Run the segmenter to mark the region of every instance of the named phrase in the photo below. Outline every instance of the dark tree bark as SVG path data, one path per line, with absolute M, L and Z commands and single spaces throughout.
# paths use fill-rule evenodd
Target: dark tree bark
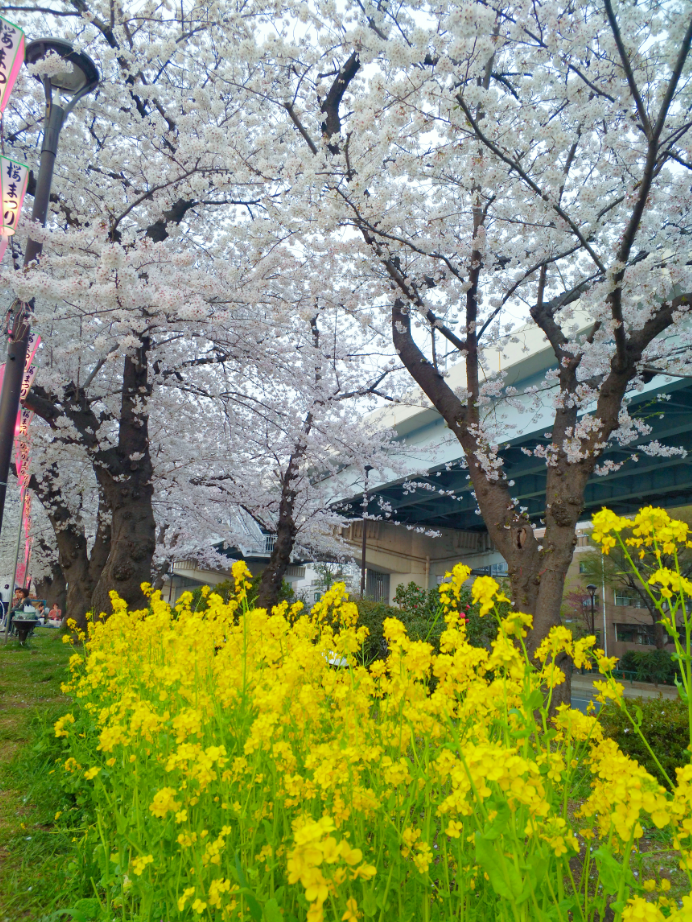
M 45 600 L 47 609 L 50 609 L 56 602 L 60 611 L 65 612 L 66 608 L 66 583 L 65 576 L 59 561 L 53 561 L 50 572 L 41 579 L 36 582 L 36 594 L 38 598 Z M 43 544 L 42 539 L 38 538 L 39 545 Z M 44 544 L 44 549 L 47 553 L 49 549 Z
M 140 584 L 150 580 L 152 560 L 155 548 L 155 525 L 152 504 L 153 489 L 146 400 L 149 395 L 148 365 L 149 339 L 144 339 L 139 349 L 124 359 L 121 408 L 118 420 L 96 415 L 83 389 L 71 384 L 60 398 L 39 387 L 33 387 L 23 404 L 54 426 L 59 418 L 67 418 L 79 434 L 60 438 L 76 439 L 90 457 L 100 492 L 99 527 L 91 556 L 87 557 L 87 543 L 83 531 L 73 525 L 71 511 L 54 496 L 58 518 L 54 525 L 64 571 L 68 585 L 67 611 L 81 626 L 88 611 L 93 610 L 98 617 L 112 613 L 109 591 L 113 588 L 133 608 L 147 605 Z M 99 442 L 98 431 L 102 424 L 118 425 L 118 445 L 103 449 Z
M 126 356 L 123 377 L 121 411 L 119 421 L 119 440 L 107 469 L 97 474 L 111 514 L 111 537 L 109 554 L 99 575 L 92 599 L 95 617 L 108 616 L 112 610 L 109 593 L 113 589 L 132 607 L 141 608 L 148 604 L 140 585 L 150 581 L 152 562 L 156 544 L 156 529 L 152 503 L 153 493 L 153 473 L 148 434 L 148 414 L 141 401 L 151 392 L 148 377 L 148 351 L 151 343 L 146 338 L 133 356 Z
M 87 622 L 86 616 L 92 606 L 92 595 L 110 548 L 110 528 L 107 512 L 101 502 L 99 507 L 97 532 L 91 554 L 88 553 L 88 541 L 81 521 L 66 504 L 60 490 L 56 468 L 53 466 L 45 471 L 41 479 L 32 476 L 29 486 L 42 504 L 52 525 L 58 548 L 58 570 L 61 575 L 63 599 L 59 604 L 64 616 L 74 620 L 80 629 L 85 629 Z
M 269 610 L 278 604 L 283 578 L 290 563 L 297 533 L 297 529 L 294 516 L 297 493 L 294 484 L 299 472 L 300 461 L 303 453 L 299 448 L 291 457 L 281 484 L 281 495 L 275 543 L 270 559 L 262 574 L 259 590 L 257 606 Z

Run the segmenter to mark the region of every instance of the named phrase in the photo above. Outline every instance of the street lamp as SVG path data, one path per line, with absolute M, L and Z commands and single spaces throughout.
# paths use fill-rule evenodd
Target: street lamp
M 46 103 L 43 141 L 31 219 L 44 225 L 47 217 L 54 166 L 60 132 L 64 122 L 79 100 L 96 88 L 100 79 L 99 71 L 93 61 L 84 53 L 75 51 L 70 43 L 61 39 L 41 38 L 26 45 L 25 58 L 26 64 L 36 64 L 52 51 L 65 62 L 65 69 L 54 74 L 36 76 L 44 88 Z M 0 397 L 0 528 L 1 532 L 15 429 L 30 332 L 30 317 L 32 305 L 16 300 L 13 305 L 13 319 L 8 341 L 7 358 Z M 24 256 L 24 267 L 40 256 L 42 244 L 29 237 Z
M 361 565 L 361 584 L 360 591 L 361 599 L 365 599 L 366 585 L 366 561 L 367 539 L 366 533 L 367 525 L 367 521 L 366 516 L 369 503 L 368 490 L 368 478 L 369 472 L 373 469 L 371 465 L 366 464 L 364 469 L 365 473 L 364 487 L 362 509 L 363 507 L 363 527 L 362 542 Z
M 595 594 L 597 590 L 597 586 L 593 584 L 589 584 L 586 588 L 590 596 L 591 610 L 591 627 L 595 634 Z

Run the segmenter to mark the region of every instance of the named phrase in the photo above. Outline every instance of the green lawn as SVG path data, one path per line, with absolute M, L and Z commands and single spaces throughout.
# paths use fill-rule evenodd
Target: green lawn
M 0 922 L 14 922 L 18 920 L 38 920 L 50 912 L 57 894 L 64 886 L 65 859 L 71 850 L 65 835 L 53 826 L 54 817 L 65 797 L 52 783 L 54 752 L 40 741 L 41 727 L 52 723 L 68 706 L 68 699 L 61 693 L 60 686 L 66 678 L 66 666 L 73 649 L 62 642 L 62 633 L 42 627 L 24 648 L 11 638 L 6 646 L 0 634 Z

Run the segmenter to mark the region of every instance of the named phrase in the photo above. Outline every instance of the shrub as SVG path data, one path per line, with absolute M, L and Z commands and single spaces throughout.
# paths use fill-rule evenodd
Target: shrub
M 430 642 L 435 653 L 440 653 L 440 638 L 446 627 L 438 589 L 427 590 L 410 581 L 407 586 L 397 586 L 393 606 L 368 600 L 357 600 L 360 623 L 366 626 L 370 632 L 365 644 L 366 662 L 386 656 L 383 628 L 384 620 L 390 617 L 396 618 L 403 623 L 410 638 Z M 489 649 L 497 634 L 497 622 L 493 619 L 480 617 L 478 604 L 473 603 L 470 589 L 466 586 L 461 586 L 457 601 L 457 610 L 465 618 L 467 640 L 473 645 Z M 506 603 L 498 603 L 501 615 L 505 613 Z
M 490 576 L 477 578 L 472 591 L 481 617 L 497 617 L 498 633 L 489 650 L 472 646 L 457 611 L 468 569 L 458 566 L 439 594 L 445 626 L 437 656 L 429 643 L 410 639 L 401 620 L 388 619 L 383 627 L 389 656 L 367 668 L 356 660 L 364 634 L 342 584 L 331 587 L 308 617 L 285 602 L 271 613 L 247 607 L 248 580 L 236 564 L 237 597 L 226 603 L 212 593 L 204 613 L 190 610 L 191 594 L 183 595 L 174 612 L 154 592 L 150 612 L 132 612 L 113 594 L 113 617 L 93 626 L 84 654 L 72 657 L 74 711 L 56 723 L 56 735 L 64 745 L 60 783 L 89 792 L 97 821 L 75 834 L 75 847 L 99 858 L 94 883 L 101 920 L 253 920 L 259 922 L 381 919 L 477 922 L 576 918 L 663 919 L 659 908 L 646 902 L 650 888 L 630 870 L 645 823 L 669 827 L 682 843 L 686 861 L 692 815 L 691 766 L 671 800 L 653 777 L 604 737 L 597 719 L 562 706 L 551 719 L 552 689 L 565 679 L 555 662 L 566 653 L 578 665 L 595 662 L 606 675 L 612 666 L 588 637 L 575 642 L 566 628 L 555 627 L 530 660 L 524 644 L 531 616 L 504 610 L 508 602 Z M 578 812 L 567 808 L 576 781 L 588 777 L 590 785 Z M 660 899 L 667 918 L 681 922 L 686 913 Z M 608 676 L 601 696 L 617 697 L 619 686 Z
M 637 681 L 674 685 L 676 677 L 680 681 L 681 673 L 677 662 L 670 653 L 664 650 L 644 651 L 628 650 L 620 660 L 619 669 L 623 672 L 634 675 Z
M 675 769 L 690 763 L 689 742 L 689 715 L 687 706 L 679 699 L 669 699 L 659 697 L 646 699 L 629 699 L 628 704 L 640 718 L 642 733 L 668 777 L 675 778 Z M 663 784 L 667 784 L 666 778 L 649 751 L 639 734 L 635 732 L 626 713 L 613 703 L 601 709 L 600 719 L 604 734 L 616 742 L 622 751 L 642 765 Z
M 368 628 L 368 635 L 365 639 L 363 645 L 364 663 L 370 663 L 377 659 L 384 659 L 387 654 L 387 646 L 384 635 L 384 621 L 388 618 L 397 618 L 402 613 L 397 609 L 384 603 L 364 599 L 356 601 L 360 624 Z

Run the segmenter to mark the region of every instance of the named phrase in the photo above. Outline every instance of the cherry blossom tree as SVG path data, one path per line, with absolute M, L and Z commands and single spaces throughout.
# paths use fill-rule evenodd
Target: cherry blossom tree
M 80 624 L 88 611 L 109 612 L 109 591 L 115 589 L 132 605 L 142 604 L 141 582 L 161 580 L 177 555 L 214 557 L 213 544 L 228 534 L 232 504 L 252 508 L 278 535 L 262 598 L 271 605 L 298 534 L 321 533 L 337 519 L 325 507 L 331 496 L 315 487 L 315 469 L 341 450 L 358 460 L 368 441 L 341 406 L 376 391 L 392 370 L 373 367 L 367 321 L 360 323 L 337 302 L 317 305 L 325 283 L 271 213 L 278 205 L 274 177 L 261 171 L 261 116 L 215 77 L 221 62 L 228 73 L 227 48 L 251 35 L 252 11 L 218 17 L 208 4 L 170 13 L 165 7 L 134 4 L 107 12 L 81 4 L 55 5 L 55 14 L 77 20 L 72 30 L 61 19 L 44 26 L 40 10 L 25 8 L 30 24 L 41 31 L 57 31 L 93 56 L 105 77 L 96 95 L 83 103 L 65 127 L 53 190 L 51 220 L 47 229 L 31 231 L 46 242 L 40 265 L 23 274 L 7 266 L 0 279 L 10 293 L 36 303 L 34 323 L 43 338 L 38 377 L 24 404 L 44 422 L 34 456 L 32 485 L 54 528 L 61 566 L 69 584 L 67 609 Z M 40 128 L 41 97 L 26 73 L 15 91 L 6 142 L 28 159 Z M 320 346 L 320 326 L 349 333 L 344 344 L 331 334 L 329 350 Z M 237 79 L 248 79 L 247 63 L 238 58 Z M 251 427 L 263 433 L 252 446 L 244 431 Z
M 400 389 L 393 368 L 376 369 L 361 360 L 375 357 L 377 346 L 350 329 L 350 318 L 336 307 L 319 303 L 310 310 L 299 311 L 303 323 L 293 323 L 292 349 L 274 357 L 272 377 L 263 380 L 259 366 L 253 366 L 254 374 L 230 377 L 224 390 L 216 395 L 223 410 L 229 463 L 217 466 L 217 474 L 201 474 L 195 482 L 218 493 L 223 501 L 247 512 L 275 537 L 271 557 L 262 574 L 257 602 L 265 608 L 278 603 L 282 580 L 297 544 L 305 551 L 339 552 L 338 529 L 345 521 L 339 510 L 339 473 L 346 468 L 360 468 L 363 480 L 364 467 L 392 470 L 390 434 L 363 420 L 363 406 L 369 398 L 394 400 Z M 407 473 L 405 461 L 398 465 L 399 474 Z M 352 354 L 356 342 L 364 352 Z
M 306 203 L 277 217 L 307 241 L 320 229 L 340 255 L 343 303 L 366 300 L 388 327 L 398 356 L 462 445 L 479 508 L 493 542 L 506 560 L 515 604 L 534 615 L 533 645 L 557 622 L 586 485 L 613 439 L 625 446 L 647 430 L 627 412 L 629 397 L 656 373 L 685 374 L 689 358 L 692 275 L 689 241 L 692 104 L 692 12 L 686 3 L 550 2 L 392 4 L 360 1 L 339 6 L 298 3 L 242 51 L 257 64 L 242 87 L 221 67 L 218 76 L 263 105 L 276 136 L 286 186 Z M 496 423 L 500 400 L 517 414 L 533 407 L 552 405 L 551 438 L 534 449 L 547 468 L 544 538 L 539 540 L 515 498 L 498 447 L 503 435 Z M 485 355 L 520 320 L 537 326 L 554 352 L 555 366 L 535 392 L 517 395 L 499 376 L 486 375 Z M 441 348 L 454 352 L 466 369 L 465 387 L 454 391 L 437 356 Z
M 27 32 L 56 32 L 92 54 L 104 77 L 97 94 L 82 102 L 64 128 L 53 187 L 51 220 L 46 231 L 31 230 L 47 242 L 40 266 L 21 274 L 6 261 L 0 280 L 8 295 L 36 301 L 34 325 L 43 338 L 38 379 L 24 403 L 55 433 L 55 445 L 68 446 L 92 467 L 104 553 L 85 566 L 95 581 L 90 603 L 99 611 L 109 611 L 108 591 L 115 588 L 132 605 L 143 601 L 140 584 L 149 579 L 156 546 L 156 522 L 153 508 L 154 474 L 149 427 L 153 404 L 165 415 L 167 384 L 174 380 L 184 389 L 195 388 L 189 379 L 200 367 L 242 357 L 257 346 L 258 325 L 249 308 L 263 285 L 252 277 L 265 252 L 234 253 L 233 240 L 272 192 L 252 162 L 251 112 L 240 110 L 231 95 L 208 92 L 226 43 L 245 37 L 244 15 L 230 13 L 219 21 L 207 4 L 172 12 L 151 3 L 106 12 L 81 2 L 56 6 L 54 15 L 45 17 L 49 8 L 24 7 L 16 16 Z M 43 111 L 42 90 L 26 71 L 17 83 L 4 123 L 5 148 L 31 162 Z M 45 491 L 49 515 L 59 515 L 58 540 L 63 544 L 74 525 L 84 546 L 77 504 L 64 494 L 67 482 L 54 459 L 34 487 Z M 216 336 L 243 345 L 233 356 L 217 348 Z M 26 236 L 27 222 L 12 243 L 16 254 Z M 32 174 L 28 194 L 36 187 Z

